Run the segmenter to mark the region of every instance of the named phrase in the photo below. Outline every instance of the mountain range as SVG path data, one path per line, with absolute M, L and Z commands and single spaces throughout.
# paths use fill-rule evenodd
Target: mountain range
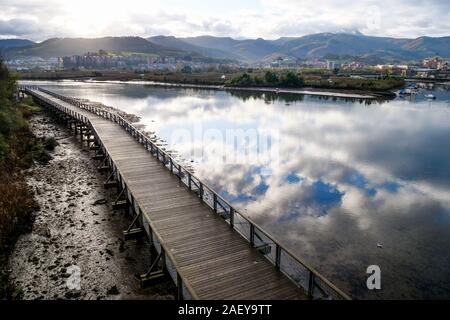
M 204 54 L 210 50 L 220 50 L 223 57 L 247 61 L 261 61 L 276 56 L 290 57 L 300 59 L 310 59 L 319 58 L 329 55 L 334 55 L 358 57 L 362 59 L 384 62 L 404 62 L 412 60 L 418 60 L 428 57 L 438 55 L 448 58 L 450 57 L 450 37 L 433 38 L 429 37 L 422 37 L 414 39 L 401 39 L 382 37 L 367 36 L 360 34 L 336 33 L 322 33 L 300 37 L 282 38 L 275 40 L 265 40 L 260 38 L 255 40 L 237 40 L 230 38 L 224 38 L 205 36 L 185 38 L 163 37 L 153 37 L 147 39 L 151 42 L 183 50 L 187 44 L 202 48 Z
M 33 56 L 48 57 L 78 55 L 101 50 L 113 52 L 135 52 L 177 57 L 186 56 L 196 59 L 225 59 L 248 62 L 256 62 L 274 59 L 280 56 L 298 59 L 313 59 L 333 55 L 357 57 L 368 62 L 378 63 L 385 62 L 396 63 L 420 60 L 424 58 L 438 55 L 445 58 L 450 58 L 450 37 L 421 37 L 414 39 L 367 36 L 359 33 L 321 33 L 299 37 L 285 37 L 275 40 L 253 39 L 239 40 L 228 37 L 203 36 L 182 38 L 170 36 L 156 36 L 145 39 L 140 37 L 108 37 L 88 39 L 80 38 L 53 38 L 40 43 L 36 43 L 26 40 L 0 40 L 0 51 L 6 58 L 21 56 Z

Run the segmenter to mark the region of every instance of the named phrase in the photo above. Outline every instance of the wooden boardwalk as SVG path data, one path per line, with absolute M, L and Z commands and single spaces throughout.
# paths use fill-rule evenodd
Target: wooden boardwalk
M 143 223 L 152 238 L 157 238 L 166 260 L 170 258 L 170 265 L 176 269 L 177 278 L 175 282 L 181 282 L 191 299 L 275 299 L 279 300 L 292 299 L 306 299 L 306 294 L 267 259 L 245 239 L 231 228 L 212 208 L 199 199 L 198 194 L 188 189 L 184 183 L 157 159 L 140 143 L 119 125 L 112 121 L 38 90 L 28 90 L 37 99 L 50 101 L 72 112 L 71 116 L 77 115 L 88 120 L 95 135 L 110 160 L 114 163 L 114 167 L 127 187 L 127 193 L 132 194 L 132 206 L 141 213 Z

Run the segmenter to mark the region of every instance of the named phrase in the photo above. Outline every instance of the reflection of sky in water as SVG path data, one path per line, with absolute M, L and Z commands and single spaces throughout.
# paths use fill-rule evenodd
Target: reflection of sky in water
M 196 173 L 229 199 L 289 245 L 291 249 L 345 290 L 361 298 L 382 297 L 391 298 L 445 298 L 450 296 L 450 174 L 450 92 L 440 88 L 436 91 L 437 101 L 429 102 L 420 95 L 413 101 L 399 99 L 388 103 L 366 103 L 289 95 L 277 100 L 270 95 L 251 96 L 245 93 L 233 94 L 217 91 L 201 91 L 145 87 L 141 85 L 103 84 L 80 84 L 68 82 L 57 90 L 66 94 L 102 102 L 139 115 L 148 128 L 164 139 L 189 160 L 193 160 Z M 229 163 L 221 161 L 224 154 L 216 154 L 210 150 L 226 150 L 227 155 L 234 152 L 230 143 L 223 149 L 223 141 L 207 140 L 202 148 L 200 136 L 204 129 L 214 129 L 223 134 L 230 129 L 255 129 L 263 139 L 276 135 L 268 149 L 277 151 L 278 161 L 274 161 L 264 149 L 255 161 Z M 370 294 L 365 288 L 365 269 L 372 264 L 381 265 L 383 292 Z M 172 134 L 181 128 L 193 136 L 194 144 L 171 140 Z M 193 149 L 203 149 L 202 157 L 192 156 Z M 254 153 L 257 147 L 252 146 L 249 153 Z M 382 249 L 376 247 L 378 243 L 383 245 Z

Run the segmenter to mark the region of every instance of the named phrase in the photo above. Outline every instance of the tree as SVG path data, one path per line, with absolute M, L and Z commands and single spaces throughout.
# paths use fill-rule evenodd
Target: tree
M 279 81 L 279 79 L 276 73 L 269 71 L 268 70 L 265 74 L 265 81 L 269 84 L 277 84 Z
M 242 86 L 249 86 L 253 84 L 254 82 L 252 78 L 249 74 L 245 73 L 243 75 L 236 77 L 231 80 L 231 84 L 233 85 Z
M 183 73 L 187 73 L 188 74 L 192 73 L 192 71 L 193 71 L 191 66 L 187 65 L 185 66 L 181 69 L 182 74 Z
M 257 85 L 263 85 L 264 83 L 264 79 L 262 77 L 258 76 L 254 76 L 254 83 Z
M 14 93 L 16 84 L 16 81 L 14 77 L 12 77 L 9 71 L 1 58 L 0 59 L 0 108 L 4 107 L 8 105 L 9 105 L 9 101 L 12 97 Z
M 298 76 L 299 75 L 291 71 L 290 71 L 281 77 L 281 85 L 287 87 L 299 87 L 303 85 L 304 83 L 303 79 Z

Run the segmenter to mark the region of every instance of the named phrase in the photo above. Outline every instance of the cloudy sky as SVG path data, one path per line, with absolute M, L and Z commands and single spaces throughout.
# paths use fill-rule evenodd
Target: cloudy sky
M 239 38 L 259 38 L 273 39 L 282 36 L 299 36 L 312 33 L 325 32 L 359 31 L 368 35 L 403 37 L 432 36 L 450 36 L 450 0 L 362 0 L 358 1 L 336 0 L 226 0 L 203 0 L 79 0 L 75 1 L 47 0 L 0 0 L 0 38 L 26 38 L 39 41 L 52 37 L 75 37 L 122 36 L 129 35 L 146 36 L 159 35 L 192 36 L 206 34 Z

